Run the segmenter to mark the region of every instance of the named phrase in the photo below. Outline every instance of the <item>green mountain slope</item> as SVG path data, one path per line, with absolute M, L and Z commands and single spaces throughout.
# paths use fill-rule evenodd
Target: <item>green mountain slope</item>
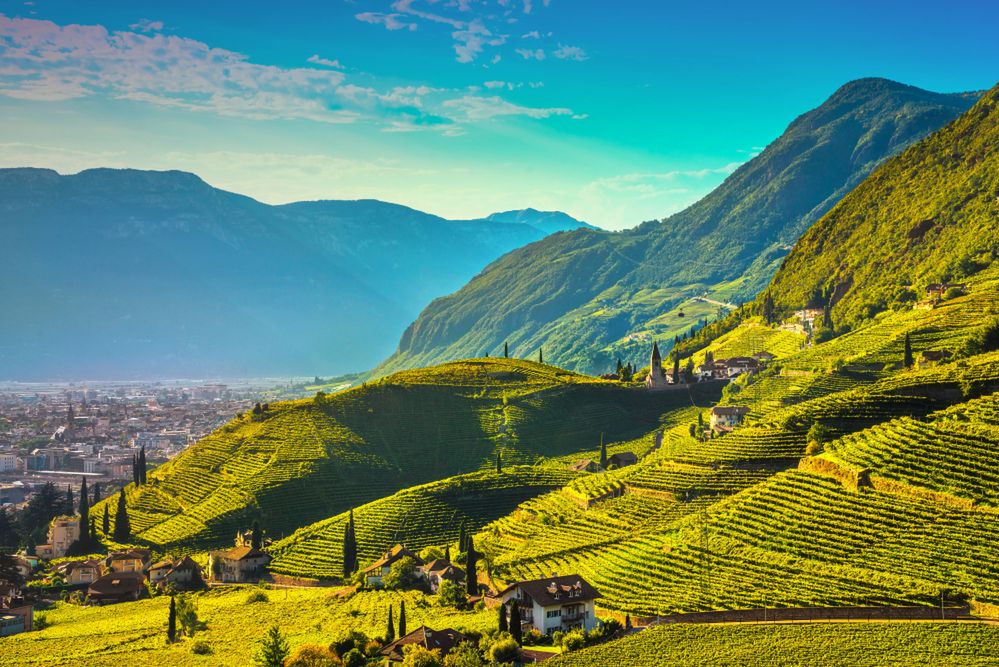
M 149 474 L 149 484 L 127 490 L 131 524 L 138 540 L 156 547 L 193 549 L 228 542 L 235 530 L 257 518 L 272 537 L 276 537 L 408 487 L 494 466 L 497 452 L 508 466 L 530 464 L 594 447 L 602 431 L 610 441 L 629 439 L 656 429 L 661 414 L 691 401 L 688 392 L 650 393 L 523 360 L 482 359 L 397 374 L 387 379 L 323 398 L 273 404 L 261 416 L 246 413 Z M 718 398 L 718 386 L 701 388 L 693 395 L 702 402 Z
M 604 372 L 618 355 L 634 361 L 646 354 L 651 336 L 673 336 L 703 317 L 714 318 L 725 303 L 753 297 L 766 283 L 796 238 L 885 159 L 948 122 L 973 105 L 974 95 L 941 95 L 881 79 L 865 79 L 845 85 L 818 108 L 793 121 L 784 134 L 701 201 L 663 221 L 646 223 L 627 232 L 611 233 L 583 230 L 555 235 L 502 257 L 455 294 L 433 301 L 403 335 L 398 350 L 378 371 L 382 372 L 493 352 L 508 341 L 516 355 L 527 356 L 543 345 L 550 360 L 573 369 Z M 710 301 L 690 300 L 711 291 Z
M 802 237 L 775 277 L 770 290 L 778 307 L 787 311 L 807 305 L 830 306 L 834 326 L 855 325 L 886 309 L 906 307 L 924 296 L 924 287 L 930 283 L 963 281 L 999 257 L 999 237 L 996 232 L 999 215 L 999 160 L 994 149 L 999 142 L 999 85 L 984 95 L 974 108 L 953 123 L 883 165 Z

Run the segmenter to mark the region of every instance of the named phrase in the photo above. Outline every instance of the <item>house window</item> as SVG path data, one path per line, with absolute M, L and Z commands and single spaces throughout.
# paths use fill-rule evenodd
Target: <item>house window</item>
M 551 610 L 547 612 L 547 618 L 554 618 L 561 617 L 561 609 L 554 609 L 556 610 Z

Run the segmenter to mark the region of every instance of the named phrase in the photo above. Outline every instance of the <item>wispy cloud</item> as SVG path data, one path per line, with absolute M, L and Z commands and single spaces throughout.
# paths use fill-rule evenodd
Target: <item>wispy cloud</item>
M 689 192 L 703 192 L 707 181 L 713 182 L 734 172 L 743 163 L 739 162 L 732 162 L 718 167 L 689 170 L 674 170 L 656 173 L 638 173 L 624 174 L 592 181 L 584 187 L 584 192 L 591 195 L 606 194 L 624 194 L 641 199 L 657 198 L 666 195 L 674 195 Z
M 588 55 L 586 54 L 585 50 L 577 46 L 571 46 L 559 44 L 558 48 L 553 53 L 555 58 L 563 60 L 568 60 L 583 61 L 588 59 Z
M 148 19 L 140 19 L 139 21 L 129 26 L 132 30 L 145 33 L 162 31 L 164 27 L 164 23 L 161 21 L 155 21 Z
M 108 31 L 101 25 L 59 25 L 50 21 L 10 18 L 0 13 L 0 95 L 26 100 L 61 101 L 94 96 L 145 103 L 163 107 L 253 119 L 300 119 L 329 123 L 373 122 L 393 131 L 427 129 L 451 135 L 463 132 L 454 126 L 513 114 L 542 120 L 557 115 L 574 115 L 569 109 L 539 108 L 510 103 L 495 96 L 478 98 L 467 89 L 447 89 L 421 85 L 383 87 L 359 86 L 347 80 L 341 63 L 315 54 L 307 60 L 313 67 L 282 67 L 251 62 L 244 54 L 211 46 L 197 40 L 154 32 Z M 455 48 L 465 49 L 469 59 L 494 40 L 473 21 L 472 27 Z

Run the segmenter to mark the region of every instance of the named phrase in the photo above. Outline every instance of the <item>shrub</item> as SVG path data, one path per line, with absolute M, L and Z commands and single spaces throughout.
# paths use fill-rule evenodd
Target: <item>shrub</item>
M 430 650 L 418 644 L 409 644 L 404 647 L 404 657 L 402 663 L 402 667 L 443 667 L 443 663 L 440 656 L 440 651 L 436 649 Z
M 958 287 L 951 287 L 947 289 L 943 295 L 944 300 L 948 300 L 956 298 L 964 295 L 964 291 Z
M 284 662 L 284 667 L 337 667 L 340 663 L 340 659 L 327 648 L 327 647 L 315 644 L 303 644 L 296 648 Z
M 490 658 L 497 663 L 510 663 L 518 661 L 520 656 L 520 648 L 516 641 L 511 637 L 507 638 L 503 638 L 493 643 L 489 652 Z
M 443 606 L 453 607 L 457 609 L 464 609 L 468 603 L 465 588 L 453 582 L 444 580 L 440 585 L 438 589 L 439 603 Z
M 248 594 L 246 600 L 246 604 L 260 603 L 264 603 L 270 601 L 267 595 L 264 591 L 258 590 L 254 590 Z
M 485 667 L 485 662 L 480 652 L 473 643 L 467 641 L 463 641 L 450 652 L 444 659 L 444 663 L 445 667 Z
M 414 559 L 410 557 L 405 557 L 396 561 L 390 568 L 389 573 L 384 576 L 382 580 L 384 587 L 391 589 L 404 589 L 413 587 L 418 581 L 418 576 L 416 572 L 416 564 Z
M 343 667 L 361 667 L 366 664 L 366 659 L 363 653 L 355 647 L 341 657 L 342 661 Z
M 213 652 L 211 646 L 206 642 L 202 640 L 198 640 L 193 643 L 191 649 L 191 653 L 198 655 L 208 655 Z
M 564 652 L 570 652 L 582 649 L 586 644 L 586 637 L 583 632 L 576 630 L 564 634 L 562 638 L 561 645 Z

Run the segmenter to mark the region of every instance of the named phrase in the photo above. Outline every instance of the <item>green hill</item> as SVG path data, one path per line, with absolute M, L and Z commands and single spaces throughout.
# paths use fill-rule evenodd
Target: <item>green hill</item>
M 882 162 L 969 109 L 975 95 L 940 95 L 882 79 L 864 79 L 844 85 L 822 105 L 798 118 L 762 153 L 735 171 L 721 186 L 691 207 L 666 219 L 617 234 L 584 230 L 556 235 L 513 252 L 494 262 L 458 292 L 432 302 L 403 335 L 397 352 L 378 369 L 378 373 L 497 351 L 508 341 L 516 355 L 525 356 L 544 346 L 547 357 L 562 366 L 589 372 L 605 372 L 619 355 L 633 362 L 646 355 L 651 337 L 672 338 L 703 318 L 714 319 L 726 303 L 750 299 L 763 288 L 796 238 Z
M 529 464 L 594 448 L 603 432 L 610 441 L 628 440 L 655 429 L 662 414 L 692 400 L 687 392 L 652 393 L 526 361 L 499 359 L 479 359 L 405 373 L 326 397 L 270 405 L 262 415 L 244 414 L 151 473 L 147 486 L 127 489 L 130 518 L 137 540 L 162 549 L 196 549 L 228 542 L 236 530 L 257 518 L 271 537 L 282 537 L 302 527 L 409 487 L 494 466 L 497 452 L 507 465 Z M 699 388 L 703 403 L 718 397 L 718 387 Z M 107 500 L 113 515 L 116 504 Z
M 991 264 L 999 255 L 996 220 L 999 215 L 999 166 L 994 149 L 999 141 L 999 85 L 960 118 L 886 163 L 854 190 L 800 239 L 769 287 L 776 306 L 786 312 L 807 305 L 830 307 L 834 327 L 854 326 L 887 309 L 911 306 L 913 302 L 924 298 L 929 283 L 962 282 Z

